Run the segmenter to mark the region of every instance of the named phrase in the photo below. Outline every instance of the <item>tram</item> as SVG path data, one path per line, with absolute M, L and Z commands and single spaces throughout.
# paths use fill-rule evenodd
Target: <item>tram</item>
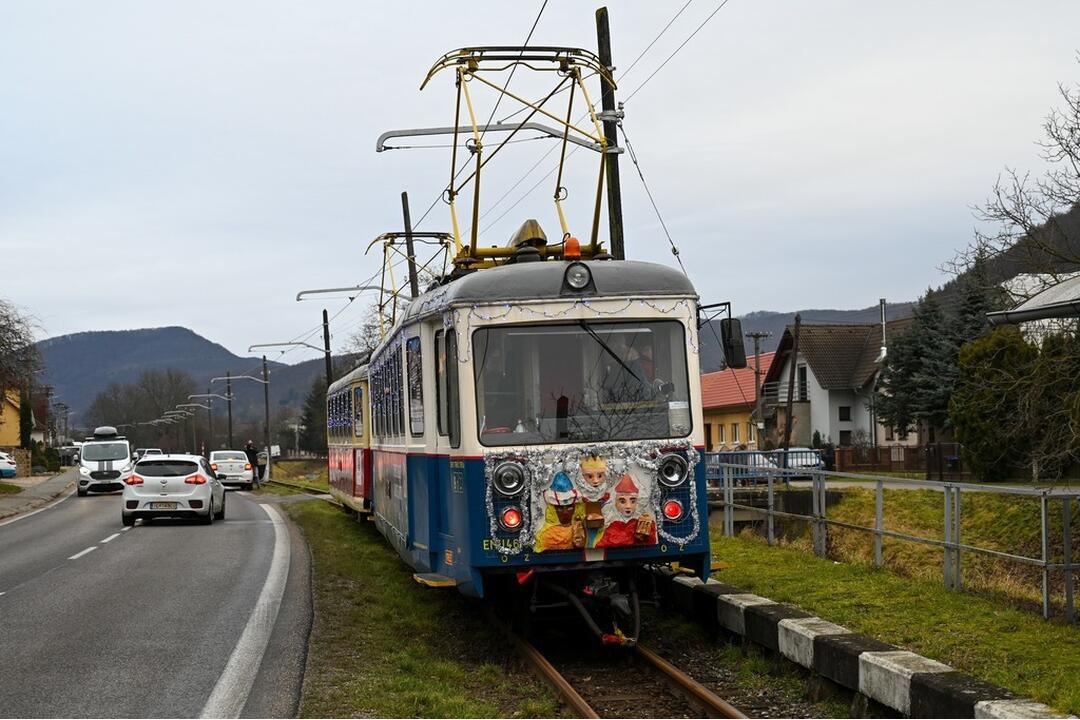
M 406 210 L 406 232 L 382 234 L 384 281 L 393 274 L 392 252 L 407 258 L 411 277 L 409 298 L 393 285 L 378 303 L 394 309 L 368 362 L 331 386 L 328 401 L 332 493 L 349 507 L 370 512 L 378 529 L 423 583 L 512 604 L 529 617 L 553 610 L 579 613 L 602 643 L 633 644 L 639 632 L 638 574 L 644 566 L 675 565 L 706 580 L 710 567 L 699 357 L 699 297 L 685 273 L 663 265 L 612 258 L 597 234 L 609 144 L 582 78 L 597 76 L 613 89 L 610 71 L 594 54 L 576 48 L 464 48 L 439 58 L 424 84 L 441 70 L 454 69 L 458 86 L 456 118 L 466 102 L 472 126 L 387 132 L 378 141 L 414 134 L 453 134 L 449 203 L 452 233 L 411 233 Z M 564 162 L 568 141 L 598 152 L 600 177 L 588 241 L 573 237 L 561 202 L 568 194 L 557 184 L 555 198 L 562 239 L 551 243 L 538 221 L 528 219 L 504 246 L 479 247 L 476 218 L 484 150 L 469 85 L 500 86 L 482 75 L 515 66 L 554 69 L 559 88 L 570 90 L 566 120 L 523 100 L 533 112 L 517 125 L 488 125 L 484 131 L 514 133 L 526 127 L 562 141 Z M 456 209 L 459 133 L 471 131 L 470 153 L 475 157 L 473 223 L 468 244 L 460 235 Z M 427 290 L 419 292 L 413 242 L 421 237 L 442 246 L 453 267 L 428 275 Z M 570 120 L 574 94 L 580 89 L 594 130 L 583 130 Z M 563 124 L 558 132 L 528 120 L 538 112 Z M 742 345 L 736 320 L 723 349 Z
M 359 513 L 368 513 L 371 509 L 371 453 L 369 447 L 369 417 L 367 403 L 367 377 L 366 366 L 361 366 L 331 384 L 327 393 L 327 425 L 329 493 L 343 505 Z

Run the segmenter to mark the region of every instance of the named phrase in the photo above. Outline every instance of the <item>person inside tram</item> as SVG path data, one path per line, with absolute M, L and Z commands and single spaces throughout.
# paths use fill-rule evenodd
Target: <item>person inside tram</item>
M 629 402 L 651 398 L 652 390 L 639 350 L 628 343 L 625 335 L 620 333 L 614 335 L 605 349 L 609 351 L 605 359 L 603 380 L 602 384 L 605 402 Z

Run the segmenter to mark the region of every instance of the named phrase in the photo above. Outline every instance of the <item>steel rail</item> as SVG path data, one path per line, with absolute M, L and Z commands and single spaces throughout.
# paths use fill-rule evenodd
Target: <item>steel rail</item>
M 746 718 L 747 716 L 679 669 L 655 653 L 639 644 L 635 648 L 637 655 L 674 685 L 685 695 L 687 700 L 702 707 L 709 718 Z
M 600 717 L 588 703 L 566 679 L 532 644 L 522 639 L 513 633 L 509 633 L 519 653 L 533 668 L 537 673 L 556 693 L 567 704 L 577 717 L 584 718 L 596 718 Z

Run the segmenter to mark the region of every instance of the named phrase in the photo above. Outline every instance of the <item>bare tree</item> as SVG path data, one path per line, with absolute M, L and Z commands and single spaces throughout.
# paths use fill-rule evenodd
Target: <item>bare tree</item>
M 382 332 L 380 325 L 379 309 L 377 305 L 372 305 L 367 310 L 359 327 L 351 333 L 345 347 L 347 353 L 356 355 L 362 359 L 366 359 L 371 353 L 382 342 Z
M 15 387 L 24 387 L 32 383 L 34 373 L 40 366 L 40 359 L 34 340 L 34 327 L 32 319 L 20 312 L 11 302 L 0 299 L 0 394 Z
M 999 178 L 985 206 L 977 210 L 977 218 L 997 226 L 994 232 L 977 232 L 974 242 L 952 264 L 953 271 L 962 272 L 978 261 L 990 260 L 998 269 L 993 279 L 999 281 L 1022 272 L 1037 276 L 1039 280 L 1016 290 L 1020 296 L 1029 296 L 1062 279 L 1062 274 L 1080 271 L 1080 84 L 1069 86 L 1063 84 L 1058 86 L 1063 106 L 1051 110 L 1043 124 L 1043 137 L 1038 143 L 1041 155 L 1050 167 L 1043 175 L 1034 178 L 1029 174 L 1008 167 Z

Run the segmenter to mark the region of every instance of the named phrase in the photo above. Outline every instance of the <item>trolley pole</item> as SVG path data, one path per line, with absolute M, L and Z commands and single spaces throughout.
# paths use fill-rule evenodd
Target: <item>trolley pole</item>
M 415 259 L 414 245 L 409 204 L 407 192 L 403 191 L 401 195 L 404 225 L 407 254 L 409 279 L 411 296 L 414 299 L 419 296 L 418 282 Z
M 328 390 L 332 382 L 332 363 L 330 341 L 329 323 L 327 310 L 323 309 L 322 313 L 323 323 L 323 335 L 324 343 L 325 363 L 326 385 Z
M 206 440 L 208 451 L 213 452 L 213 442 L 214 438 L 213 433 L 213 413 L 212 409 L 213 397 L 207 397 L 208 429 L 208 439 Z M 207 395 L 211 395 L 211 388 L 207 387 Z
M 269 377 L 266 356 L 262 355 L 262 362 L 265 411 L 265 434 L 267 457 L 267 463 L 266 480 L 269 481 L 271 477 L 272 459 L 270 417 L 269 394 Z
M 233 437 L 232 393 L 231 386 L 231 371 L 226 371 L 226 392 L 228 412 L 228 446 L 230 449 L 235 448 Z
M 625 259 L 624 239 L 618 154 L 617 121 L 618 116 L 613 87 L 601 79 L 601 101 L 604 133 L 607 146 L 604 157 L 607 186 L 607 200 L 609 216 L 609 235 L 612 257 L 617 260 Z M 606 7 L 600 7 L 596 12 L 598 55 L 601 64 L 613 74 L 614 70 L 612 58 L 608 11 Z

